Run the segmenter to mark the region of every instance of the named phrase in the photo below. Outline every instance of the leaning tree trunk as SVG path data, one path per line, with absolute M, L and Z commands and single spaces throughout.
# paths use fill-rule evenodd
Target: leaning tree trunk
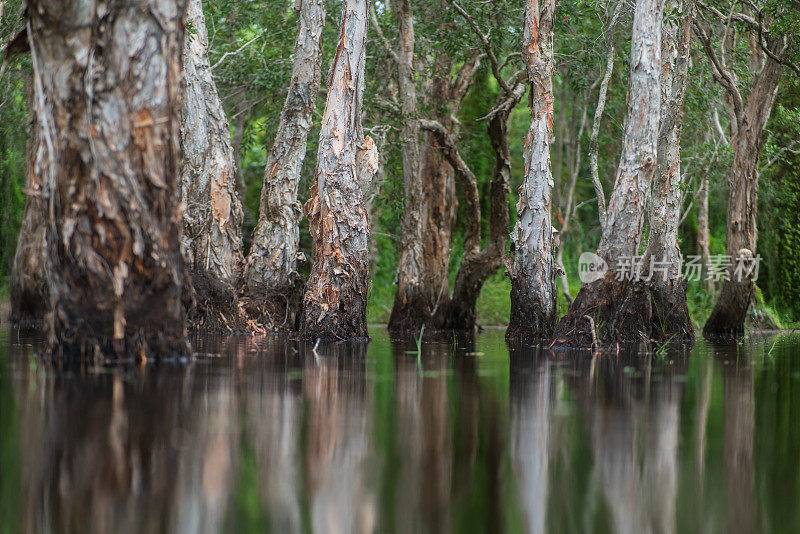
M 487 127 L 495 158 L 493 178 L 490 185 L 489 235 L 485 247 L 480 249 L 481 214 L 477 178 L 471 173 L 464 173 L 454 165 L 457 175 L 460 179 L 465 198 L 466 225 L 463 256 L 455 280 L 452 294 L 436 318 L 436 327 L 445 330 L 472 331 L 476 325 L 476 305 L 485 281 L 501 267 L 505 250 L 509 223 L 508 200 L 511 160 L 508 136 L 508 117 L 525 92 L 525 86 L 519 83 L 508 96 L 502 90 L 498 99 L 505 104 L 490 120 Z
M 35 106 L 40 138 L 45 148 L 42 167 L 43 201 L 47 209 L 46 249 L 50 312 L 48 321 L 49 349 L 56 357 L 79 357 L 181 355 L 188 353 L 182 301 L 184 266 L 181 254 L 180 164 L 181 58 L 184 41 L 184 2 L 173 0 L 143 0 L 132 5 L 104 0 L 77 5 L 50 0 L 29 1 L 29 35 L 34 72 Z
M 236 170 L 228 124 L 213 78 L 208 56 L 208 40 L 201 0 L 189 0 L 188 5 L 187 22 L 195 31 L 185 39 L 184 64 L 186 88 L 181 129 L 181 139 L 184 157 L 181 175 L 182 200 L 185 204 L 183 246 L 191 276 L 195 307 L 189 315 L 191 326 L 241 328 L 243 324 L 237 301 L 235 288 L 241 275 L 242 259 L 241 225 L 243 213 L 236 189 Z
M 297 289 L 302 288 L 301 279 L 296 270 L 299 252 L 299 226 L 301 207 L 297 199 L 298 186 L 321 79 L 321 37 L 326 14 L 324 2 L 320 0 L 298 0 L 295 6 L 299 15 L 291 81 L 273 146 L 268 157 L 260 203 L 259 217 L 245 271 L 244 278 L 248 309 L 271 327 L 282 329 L 291 327 L 298 304 Z
M 368 245 L 369 239 L 368 219 L 363 189 L 377 170 L 377 152 L 371 137 L 364 138 L 361 123 L 361 96 L 367 21 L 367 0 L 346 0 L 343 5 L 340 37 L 331 71 L 326 108 L 322 120 L 317 159 L 316 179 L 306 209 L 314 245 L 314 263 L 297 322 L 300 337 L 307 339 L 367 339 L 366 311 L 369 271 Z
M 44 320 L 49 304 L 49 298 L 45 271 L 46 257 L 44 247 L 45 220 L 46 214 L 42 200 L 41 166 L 44 148 L 40 142 L 39 131 L 34 119 L 28 142 L 26 160 L 26 202 L 18 239 L 11 275 L 10 302 L 11 306 L 11 322 L 23 328 L 39 325 Z
M 514 259 L 509 271 L 512 286 L 510 317 L 505 339 L 543 340 L 551 336 L 556 319 L 556 277 L 554 239 L 551 216 L 553 180 L 550 161 L 550 150 L 553 134 L 553 97 L 552 84 L 553 62 L 553 20 L 555 8 L 555 0 L 543 0 L 541 7 L 538 0 L 528 0 L 526 4 L 523 40 L 523 53 L 531 86 L 530 100 L 531 122 L 525 141 L 525 160 L 524 179 L 520 188 L 517 209 L 518 219 L 512 235 L 514 239 Z
M 660 89 L 662 6 L 661 0 L 637 0 L 634 15 L 631 44 L 631 57 L 628 104 L 621 157 L 597 255 L 608 264 L 609 270 L 603 278 L 584 284 L 568 312 L 557 324 L 554 334 L 557 342 L 590 347 L 595 339 L 603 342 L 649 339 L 651 311 L 647 293 L 627 279 L 617 280 L 616 269 L 621 268 L 638 253 L 647 195 L 656 170 L 656 159 L 660 112 Z
M 784 65 L 768 57 L 766 63 L 747 98 L 746 105 L 742 111 L 735 136 L 731 140 L 733 151 L 733 160 L 729 178 L 729 200 L 727 216 L 726 253 L 732 261 L 714 308 L 703 329 L 704 336 L 743 336 L 747 310 L 755 294 L 754 276 L 756 271 L 737 270 L 737 264 L 752 266 L 751 261 L 756 250 L 757 230 L 757 196 L 759 173 L 759 158 L 765 142 L 765 126 L 770 115 Z
M 658 141 L 657 170 L 651 196 L 650 232 L 648 245 L 643 261 L 644 283 L 650 294 L 652 314 L 651 327 L 651 337 L 658 341 L 677 340 L 690 340 L 694 338 L 694 332 L 686 301 L 686 283 L 681 273 L 682 259 L 678 243 L 678 229 L 682 206 L 680 142 L 685 95 L 688 84 L 688 68 L 691 39 L 691 27 L 694 16 L 693 0 L 688 0 L 685 5 L 679 43 L 677 39 L 677 23 L 669 21 L 664 25 L 662 33 L 661 117 Z M 674 8 L 678 2 L 672 2 Z

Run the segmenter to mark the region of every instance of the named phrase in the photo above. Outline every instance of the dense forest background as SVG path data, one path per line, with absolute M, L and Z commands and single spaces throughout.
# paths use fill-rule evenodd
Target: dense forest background
M 575 215 L 560 239 L 572 296 L 578 292 L 577 259 L 581 252 L 594 250 L 600 237 L 596 199 L 590 176 L 589 146 L 590 126 L 610 44 L 615 44 L 614 68 L 598 140 L 599 178 L 609 195 L 619 156 L 626 103 L 631 6 L 623 3 L 618 22 L 609 24 L 616 2 L 565 0 L 558 4 L 555 25 L 555 140 L 552 157 L 555 191 L 554 206 L 558 206 L 571 172 L 578 172 Z M 244 208 L 243 240 L 247 255 L 256 223 L 267 153 L 273 141 L 291 73 L 297 16 L 288 0 L 204 2 L 211 65 L 228 119 L 237 167 L 237 186 Z M 800 79 L 787 69 L 767 128 L 768 138 L 760 162 L 758 254 L 762 255 L 754 313 L 762 326 L 787 327 L 800 319 Z M 371 24 L 368 34 L 363 129 L 377 141 L 383 165 L 369 193 L 373 243 L 369 322 L 386 322 L 391 309 L 404 203 L 399 134 L 401 125 L 391 94 L 395 74 L 384 43 Z M 682 142 L 682 157 L 685 189 L 680 241 L 683 256 L 697 254 L 698 193 L 704 178 L 709 182 L 710 254 L 725 254 L 727 175 L 732 160 L 725 98 L 697 42 L 693 42 Z M 31 62 L 27 54 L 6 54 L 0 70 L 0 296 L 7 291 L 25 200 L 26 145 L 30 129 Z M 483 63 L 457 118 L 461 124 L 459 150 L 479 181 L 483 213 L 488 212 L 489 190 L 495 157 L 482 118 L 494 107 L 499 89 L 487 62 Z M 457 65 L 480 45 L 473 30 L 448 2 L 429 0 L 430 10 L 417 1 L 416 31 L 419 56 L 431 55 L 446 49 Z M 498 1 L 461 3 L 487 35 L 498 55 L 513 64 L 521 40 L 522 2 Z M 517 189 L 522 181 L 523 143 L 531 115 L 524 97 L 509 119 L 512 169 L 508 207 L 513 227 Z M 510 282 L 500 271 L 485 283 L 478 305 L 478 324 L 505 324 L 508 320 Z M 24 25 L 23 5 L 16 0 L 0 2 L 0 42 L 13 51 L 13 38 Z M 703 282 L 690 282 L 687 297 L 694 324 L 702 326 L 716 298 Z M 317 98 L 316 120 L 321 117 L 325 103 L 327 73 L 338 35 L 335 15 L 328 18 L 323 37 L 323 87 Z M 746 38 L 735 39 L 730 62 L 743 87 L 747 87 L 751 50 Z M 319 119 L 309 137 L 300 190 L 301 202 L 306 200 L 316 164 Z M 393 44 L 398 29 L 389 0 L 375 2 L 375 15 L 385 40 Z M 458 266 L 464 218 L 459 213 L 450 270 L 453 277 Z M 301 247 L 307 258 L 312 257 L 311 240 L 305 218 L 301 224 Z M 796 40 L 798 32 L 790 20 L 777 20 L 780 29 Z M 338 14 L 341 2 L 331 1 L 327 13 Z M 560 294 L 559 315 L 566 311 L 566 302 Z M 588 109 L 589 123 L 581 129 L 582 117 Z M 303 262 L 300 273 L 307 277 L 310 265 Z M 554 208 L 554 220 L 562 215 Z

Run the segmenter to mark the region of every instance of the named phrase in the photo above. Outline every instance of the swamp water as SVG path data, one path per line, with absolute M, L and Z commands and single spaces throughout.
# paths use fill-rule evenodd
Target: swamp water
M 369 345 L 309 345 L 271 337 L 207 336 L 193 339 L 198 358 L 184 362 L 58 370 L 32 353 L 37 342 L 7 329 L 0 330 L 0 532 L 345 532 L 800 532 L 800 335 L 753 335 L 740 345 L 713 346 L 705 342 L 656 354 L 621 352 L 591 358 L 589 353 L 548 352 L 535 349 L 508 350 L 501 329 L 479 334 L 475 339 L 421 344 L 392 342 L 383 328 L 373 328 Z

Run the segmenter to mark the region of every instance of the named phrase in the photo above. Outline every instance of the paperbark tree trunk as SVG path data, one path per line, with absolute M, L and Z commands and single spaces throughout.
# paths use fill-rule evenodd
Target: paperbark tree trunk
M 301 337 L 307 339 L 368 339 L 366 320 L 366 306 L 369 274 L 368 255 L 369 227 L 363 189 L 377 170 L 377 151 L 371 138 L 364 138 L 361 123 L 361 96 L 367 21 L 367 0 L 346 0 L 343 5 L 340 37 L 332 65 L 326 108 L 322 120 L 317 161 L 316 179 L 306 209 L 314 245 L 314 263 L 298 319 L 298 330 Z
M 47 274 L 51 308 L 48 321 L 49 349 L 56 358 L 100 358 L 110 356 L 174 356 L 187 354 L 182 297 L 185 272 L 181 254 L 182 214 L 179 199 L 181 99 L 181 58 L 184 42 L 184 2 L 175 0 L 146 0 L 131 5 L 99 0 L 68 4 L 52 0 L 29 1 L 29 35 L 33 64 L 37 123 L 44 150 L 42 171 L 43 199 L 48 215 L 46 232 Z
M 195 306 L 190 312 L 189 321 L 192 326 L 210 328 L 226 327 L 239 329 L 243 327 L 243 318 L 238 306 L 236 290 L 243 263 L 241 231 L 243 212 L 236 188 L 236 167 L 232 149 L 229 127 L 213 78 L 208 56 L 208 39 L 201 0 L 189 0 L 187 8 L 187 23 L 194 31 L 187 36 L 183 57 L 186 88 L 181 128 L 181 140 L 184 158 L 181 173 L 181 191 L 185 209 L 183 217 L 184 226 L 183 249 L 190 273 Z
M 634 15 L 631 44 L 631 57 L 628 104 L 621 157 L 597 255 L 608 264 L 609 270 L 603 278 L 584 284 L 568 312 L 557 324 L 554 334 L 558 343 L 591 347 L 595 338 L 601 343 L 649 338 L 651 313 L 648 293 L 628 280 L 616 280 L 616 266 L 638 254 L 646 199 L 655 173 L 660 111 L 661 33 L 663 15 L 661 0 L 637 0 Z
M 302 288 L 302 281 L 296 270 L 299 252 L 299 224 L 302 213 L 297 197 L 303 162 L 321 80 L 321 37 L 326 14 L 323 0 L 298 0 L 295 5 L 299 15 L 292 76 L 274 143 L 268 157 L 261 197 L 258 223 L 255 229 L 252 247 L 247 262 L 244 278 L 248 309 L 272 328 L 291 328 L 300 298 L 298 289 Z
M 737 118 L 736 134 L 732 137 L 733 160 L 729 178 L 729 200 L 727 216 L 726 253 L 733 261 L 728 270 L 728 280 L 723 281 L 721 290 L 714 308 L 703 329 L 704 336 L 743 336 L 747 310 L 755 294 L 754 273 L 736 273 L 737 262 L 740 258 L 746 262 L 756 253 L 757 227 L 757 197 L 759 173 L 759 159 L 765 143 L 765 126 L 770 115 L 784 66 L 768 56 L 764 68 L 758 75 L 741 111 L 733 111 Z M 777 39 L 772 38 L 768 46 L 775 47 Z
M 401 142 L 404 202 L 405 206 L 402 223 L 401 249 L 397 267 L 395 300 L 388 327 L 395 331 L 417 331 L 431 314 L 431 301 L 420 288 L 424 283 L 424 268 L 425 260 L 423 252 L 424 233 L 423 228 L 425 223 L 421 209 L 425 200 L 420 165 L 420 152 L 418 114 L 418 104 L 414 66 L 415 36 L 410 0 L 400 0 L 397 5 L 399 46 L 397 55 L 398 89 L 401 101 Z
M 709 221 L 709 185 L 708 176 L 702 178 L 698 200 L 698 219 L 697 242 L 701 258 L 701 262 L 703 266 L 711 265 Z M 706 283 L 706 289 L 709 294 L 713 294 L 716 290 L 713 278 L 707 277 Z
M 26 203 L 20 228 L 11 276 L 10 300 L 11 308 L 11 322 L 23 328 L 33 327 L 42 324 L 49 306 L 49 296 L 45 269 L 46 261 L 44 236 L 46 219 L 46 214 L 42 199 L 41 167 L 44 148 L 41 144 L 36 123 L 34 118 L 28 142 L 26 158 Z
M 543 340 L 551 336 L 556 319 L 556 279 L 554 233 L 551 221 L 553 178 L 550 159 L 550 148 L 553 141 L 553 120 L 554 102 L 552 86 L 553 62 L 553 26 L 555 7 L 555 0 L 543 0 L 540 7 L 539 0 L 528 0 L 526 4 L 523 40 L 523 53 L 531 86 L 530 100 L 531 122 L 525 141 L 525 160 L 524 179 L 519 191 L 517 207 L 518 220 L 513 231 L 514 245 L 514 258 L 509 270 L 511 282 L 511 307 L 506 339 Z
M 455 189 L 455 171 L 444 155 L 438 143 L 438 133 L 428 132 L 424 134 L 419 156 L 419 165 L 416 171 L 421 189 L 421 201 L 418 208 L 409 204 L 409 209 L 418 209 L 421 229 L 421 236 L 408 239 L 421 241 L 422 260 L 419 274 L 408 268 L 409 260 L 403 260 L 399 263 L 396 281 L 398 287 L 388 327 L 391 332 L 418 332 L 423 325 L 435 326 L 436 316 L 449 299 L 449 287 L 448 276 L 453 234 L 458 205 Z M 454 78 L 452 74 L 453 62 L 446 52 L 440 52 L 433 61 L 432 74 L 424 100 L 424 106 L 439 110 L 432 119 L 444 127 L 450 137 L 456 138 L 460 128 L 456 120 L 467 92 L 480 65 L 480 58 L 476 55 L 465 61 Z
M 650 295 L 652 312 L 651 338 L 659 341 L 676 340 L 690 340 L 694 338 L 694 332 L 686 301 L 686 282 L 681 275 L 682 259 L 678 242 L 678 229 L 682 206 L 680 142 L 685 95 L 688 84 L 688 69 L 694 11 L 693 1 L 689 0 L 684 4 L 682 24 L 679 41 L 677 23 L 668 20 L 662 30 L 661 113 L 657 160 L 657 171 L 651 194 L 652 209 L 650 217 L 650 229 L 648 246 L 643 259 L 643 272 L 648 279 L 645 283 Z M 678 7 L 678 2 L 673 1 L 671 7 Z

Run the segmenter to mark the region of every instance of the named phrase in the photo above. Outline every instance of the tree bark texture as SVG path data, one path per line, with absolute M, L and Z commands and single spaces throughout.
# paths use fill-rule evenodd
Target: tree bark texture
M 512 288 L 510 317 L 505 339 L 544 340 L 551 336 L 556 319 L 556 279 L 554 233 L 551 221 L 553 179 L 550 157 L 550 148 L 553 141 L 553 118 L 554 104 L 552 80 L 553 70 L 553 26 L 555 7 L 555 0 L 530 0 L 526 2 L 523 42 L 523 51 L 531 89 L 530 95 L 531 123 L 524 142 L 525 159 L 524 176 L 517 205 L 518 220 L 513 231 L 514 247 L 513 264 L 509 270 Z
M 42 200 L 41 166 L 44 148 L 38 135 L 38 129 L 34 119 L 27 146 L 26 163 L 26 202 L 20 228 L 11 276 L 10 300 L 11 308 L 11 322 L 23 328 L 36 326 L 42 323 L 49 306 L 49 298 L 45 268 L 46 261 L 44 236 L 45 232 L 46 214 Z
M 181 173 L 181 194 L 185 205 L 183 247 L 191 277 L 195 306 L 189 315 L 192 326 L 215 327 L 219 326 L 240 327 L 241 320 L 235 288 L 241 275 L 243 261 L 241 231 L 243 212 L 236 188 L 236 169 L 228 123 L 213 78 L 208 56 L 208 38 L 201 0 L 189 0 L 187 7 L 187 26 L 193 30 L 187 36 L 184 51 L 185 92 L 181 130 L 181 140 L 184 158 Z
M 422 236 L 409 238 L 409 243 L 413 240 L 421 241 L 422 260 L 420 272 L 416 273 L 402 257 L 398 267 L 396 282 L 398 288 L 389 322 L 389 329 L 393 332 L 418 332 L 423 325 L 436 326 L 436 318 L 449 299 L 449 287 L 448 276 L 453 234 L 457 214 L 456 183 L 455 171 L 439 144 L 439 134 L 429 130 L 423 136 L 422 146 L 419 151 L 419 164 L 416 171 L 422 192 L 421 201 L 418 207 L 407 202 L 407 211 L 418 210 Z M 453 60 L 443 51 L 433 60 L 432 77 L 428 80 L 424 106 L 440 110 L 433 120 L 443 126 L 450 138 L 457 138 L 460 126 L 456 120 L 467 92 L 480 65 L 479 56 L 473 56 L 462 65 L 456 76 L 452 76 Z M 410 177 L 404 168 L 404 178 Z
M 660 341 L 673 340 L 690 340 L 694 338 L 694 331 L 686 301 L 686 282 L 681 275 L 682 259 L 678 242 L 678 230 L 682 205 L 680 141 L 685 97 L 688 81 L 688 70 L 692 23 L 694 16 L 694 6 L 692 0 L 684 3 L 682 27 L 678 41 L 678 25 L 673 21 L 667 21 L 662 30 L 661 113 L 657 153 L 657 170 L 652 189 L 649 240 L 643 263 L 643 269 L 648 279 L 645 283 L 650 292 L 652 315 L 652 338 Z M 671 7 L 678 7 L 675 1 Z
M 244 274 L 245 290 L 249 309 L 271 327 L 280 329 L 292 327 L 299 302 L 298 289 L 302 288 L 302 281 L 296 270 L 299 252 L 299 224 L 302 212 L 297 196 L 303 162 L 321 80 L 321 62 L 322 58 L 321 37 L 326 14 L 323 0 L 298 0 L 295 6 L 298 11 L 298 23 L 292 75 L 278 130 L 267 160 L 260 202 L 259 217 Z
M 597 254 L 609 265 L 609 271 L 603 278 L 584 285 L 566 314 L 557 324 L 554 334 L 558 343 L 590 347 L 595 339 L 600 342 L 631 341 L 649 338 L 651 310 L 647 291 L 626 279 L 617 280 L 615 268 L 620 260 L 638 254 L 646 200 L 657 168 L 656 160 L 660 113 L 662 0 L 637 0 L 633 18 L 628 104 L 621 157 Z
M 764 68 L 758 75 L 742 109 L 733 111 L 737 119 L 737 130 L 731 141 L 733 152 L 733 161 L 728 180 L 729 188 L 726 241 L 726 253 L 733 261 L 728 270 L 728 280 L 724 280 L 715 306 L 702 331 L 705 336 L 743 336 L 747 310 L 755 294 L 755 286 L 752 275 L 737 276 L 735 272 L 737 259 L 752 257 L 756 252 L 757 230 L 757 199 L 759 172 L 759 159 L 765 143 L 765 127 L 771 112 L 784 66 L 771 58 L 767 58 Z
M 430 316 L 431 301 L 420 288 L 424 281 L 424 264 L 423 243 L 425 239 L 423 228 L 425 224 L 421 207 L 425 201 L 420 165 L 419 125 L 417 121 L 418 104 L 414 66 L 415 36 L 410 0 L 399 0 L 397 7 L 399 45 L 397 54 L 398 88 L 402 118 L 401 143 L 403 178 L 403 188 L 405 207 L 402 223 L 401 248 L 397 267 L 395 299 L 389 325 L 395 331 L 415 331 L 425 323 L 425 318 Z
M 103 1 L 66 3 L 50 0 L 29 1 L 29 34 L 34 72 L 35 108 L 40 139 L 45 148 L 42 167 L 43 201 L 47 209 L 46 250 L 50 311 L 47 327 L 50 351 L 59 358 L 140 357 L 187 354 L 182 297 L 185 274 L 181 253 L 182 213 L 179 199 L 181 99 L 181 58 L 184 42 L 184 2 L 173 0 L 145 0 L 131 4 Z
M 326 107 L 322 122 L 317 160 L 316 180 L 306 207 L 312 237 L 314 241 L 314 263 L 297 323 L 300 336 L 306 339 L 367 339 L 366 310 L 369 270 L 368 259 L 369 225 L 363 189 L 377 170 L 378 160 L 374 143 L 370 137 L 364 138 L 361 123 L 361 94 L 367 23 L 367 0 L 346 0 L 343 5 L 340 37 L 332 65 Z

